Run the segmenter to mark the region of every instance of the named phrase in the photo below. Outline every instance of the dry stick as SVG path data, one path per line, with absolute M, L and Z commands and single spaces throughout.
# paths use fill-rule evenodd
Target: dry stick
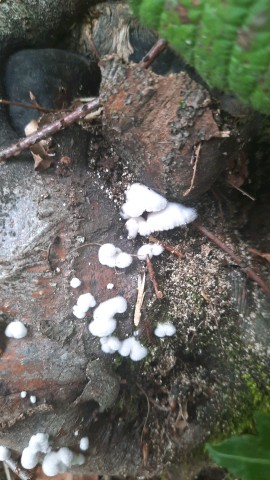
M 199 231 L 214 243 L 232 258 L 237 265 L 246 273 L 247 277 L 256 282 L 265 293 L 270 296 L 270 288 L 264 282 L 254 271 L 249 268 L 242 267 L 242 259 L 235 254 L 228 246 L 215 235 L 207 229 L 201 224 L 197 224 L 196 227 Z
M 153 265 L 149 256 L 148 254 L 146 257 L 146 262 L 150 278 L 151 281 L 153 285 L 155 293 L 157 298 L 160 299 L 164 296 L 163 295 L 162 291 L 159 290 L 157 282 L 155 275 L 155 271 L 154 270 Z
M 19 102 L 6 100 L 7 99 L 1 99 L 0 97 L 0 104 L 3 104 L 13 106 L 21 107 L 27 109 L 31 109 L 38 110 L 45 113 L 52 113 L 59 112 L 59 110 L 47 108 L 45 108 L 39 105 L 27 104 Z
M 183 194 L 184 197 L 188 195 L 194 187 L 194 183 L 196 175 L 198 162 L 200 154 L 201 147 L 201 143 L 199 143 L 196 147 L 194 152 L 195 160 L 193 166 L 193 173 L 190 186 Z
M 166 244 L 165 244 L 159 240 L 155 237 L 151 235 L 148 237 L 149 241 L 156 243 L 160 245 L 166 250 L 171 253 L 181 258 L 185 258 L 185 255 L 181 252 L 170 246 Z
M 21 468 L 18 463 L 13 460 L 13 459 L 10 458 L 5 460 L 5 464 L 22 480 L 30 480 L 32 479 L 32 475 L 28 472 Z
M 168 43 L 163 39 L 161 38 L 156 42 L 147 54 L 146 54 L 141 61 L 141 65 L 142 67 L 147 69 L 153 62 L 160 53 L 167 48 Z
M 68 126 L 78 120 L 82 118 L 90 112 L 96 108 L 100 106 L 99 98 L 96 98 L 85 104 L 80 106 L 73 111 L 65 115 L 61 118 L 39 130 L 33 134 L 25 138 L 19 139 L 17 143 L 10 146 L 5 149 L 0 151 L 0 160 L 4 160 L 19 154 L 24 150 L 28 148 L 41 140 L 46 138 L 52 135 Z
M 227 183 L 233 188 L 235 188 L 237 190 L 245 196 L 246 196 L 253 201 L 257 200 L 256 199 L 248 193 L 239 187 L 233 184 L 232 182 L 228 181 Z

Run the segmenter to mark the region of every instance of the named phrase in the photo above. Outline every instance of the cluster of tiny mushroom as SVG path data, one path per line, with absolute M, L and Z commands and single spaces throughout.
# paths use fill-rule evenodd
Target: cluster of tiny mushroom
M 189 223 L 195 219 L 197 215 L 195 210 L 177 203 L 168 202 L 165 198 L 148 187 L 139 183 L 134 183 L 126 192 L 126 200 L 121 209 L 121 217 L 127 220 L 125 225 L 130 239 L 136 238 L 137 234 L 148 235 L 153 232 L 171 229 Z M 100 337 L 101 349 L 104 353 L 112 354 L 117 352 L 122 356 L 129 356 L 132 361 L 141 361 L 148 353 L 147 348 L 136 339 L 134 335 L 121 341 L 117 337 L 111 335 L 117 327 L 117 321 L 114 315 L 126 312 L 127 302 L 123 297 L 117 296 L 100 304 L 93 312 L 93 320 L 89 325 L 89 330 L 92 335 Z M 130 266 L 133 260 L 132 255 L 123 251 L 111 243 L 106 243 L 99 248 L 98 257 L 100 263 L 111 268 L 117 267 L 122 269 Z M 88 309 L 96 306 L 96 301 L 90 292 L 79 296 L 77 303 L 73 308 L 73 314 L 79 319 L 84 318 Z M 148 256 L 160 255 L 164 249 L 160 244 L 143 244 L 137 252 L 137 258 L 145 261 Z M 177 329 L 169 322 L 158 324 L 154 332 L 160 338 L 173 335 Z M 73 278 L 69 284 L 75 288 L 81 285 L 80 279 Z M 147 215 L 145 219 L 142 214 Z
M 156 231 L 167 230 L 193 222 L 197 215 L 196 210 L 177 203 L 169 202 L 163 197 L 146 186 L 135 182 L 126 192 L 126 200 L 121 209 L 121 217 L 126 220 L 126 227 L 129 239 L 133 239 L 139 234 L 145 237 Z M 90 308 L 94 308 L 93 318 L 88 327 L 91 334 L 100 338 L 101 350 L 106 353 L 112 354 L 118 352 L 121 356 L 128 357 L 134 361 L 139 361 L 146 357 L 148 352 L 146 347 L 135 338 L 136 332 L 130 337 L 120 340 L 112 334 L 117 327 L 117 320 L 115 315 L 124 313 L 127 309 L 127 301 L 121 296 L 116 296 L 101 303 L 96 307 L 96 301 L 89 291 L 79 296 L 76 304 L 73 308 L 73 314 L 79 319 L 83 319 Z M 32 469 L 37 465 L 43 455 L 42 468 L 44 473 L 48 476 L 53 476 L 65 472 L 73 465 L 80 465 L 84 463 L 84 455 L 75 453 L 65 446 L 53 452 L 49 444 L 49 436 L 45 433 L 38 433 L 30 438 L 29 444 L 23 451 L 21 459 L 22 466 L 27 469 Z M 98 254 L 99 262 L 103 265 L 112 268 L 128 268 L 131 264 L 134 257 L 110 243 L 106 243 L 100 247 Z M 9 338 L 21 339 L 27 335 L 27 329 L 21 321 L 17 320 L 12 322 L 6 327 L 5 333 Z M 137 252 L 137 259 L 146 260 L 147 256 L 160 255 L 163 251 L 163 247 L 158 244 L 143 244 Z M 175 326 L 168 322 L 158 324 L 154 332 L 156 336 L 161 338 L 174 335 L 176 331 Z M 0 460 L 7 461 L 10 457 L 10 452 L 8 448 L 0 445 Z M 89 448 L 89 441 L 87 437 L 83 437 L 80 441 L 80 448 L 83 452 Z M 71 288 L 77 288 L 82 284 L 78 278 L 73 278 L 70 282 Z M 25 398 L 27 393 L 21 391 L 21 397 Z M 107 289 L 113 288 L 113 284 L 108 284 Z

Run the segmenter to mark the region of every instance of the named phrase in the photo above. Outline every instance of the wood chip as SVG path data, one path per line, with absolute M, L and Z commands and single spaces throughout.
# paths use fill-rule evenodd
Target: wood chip
M 137 327 L 139 325 L 141 316 L 141 309 L 143 302 L 145 294 L 144 287 L 145 289 L 145 274 L 142 276 L 138 275 L 138 292 L 137 299 L 135 307 L 134 318 L 134 325 Z

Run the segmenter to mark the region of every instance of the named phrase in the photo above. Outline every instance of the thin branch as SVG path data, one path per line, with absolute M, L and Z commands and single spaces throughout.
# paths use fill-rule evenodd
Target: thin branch
M 228 181 L 228 184 L 233 188 L 237 190 L 241 193 L 242 193 L 242 195 L 246 196 L 253 201 L 257 200 L 256 199 L 244 190 L 241 188 L 232 183 L 233 182 Z
M 5 460 L 5 464 L 22 480 L 32 480 L 32 475 L 28 472 L 19 466 L 19 464 L 12 459 L 10 458 Z
M 80 106 L 73 111 L 65 115 L 61 118 L 50 124 L 45 126 L 33 134 L 25 138 L 19 139 L 17 143 L 10 146 L 5 149 L 0 151 L 0 160 L 4 160 L 19 154 L 24 150 L 28 148 L 41 140 L 46 138 L 54 134 L 87 115 L 91 111 L 100 106 L 99 98 L 96 98 L 85 104 Z
M 149 256 L 147 254 L 146 258 L 146 262 L 150 279 L 153 285 L 155 293 L 157 298 L 160 299 L 164 296 L 163 295 L 162 291 L 159 290 L 158 285 L 155 274 L 154 268 L 151 260 Z
M 201 143 L 199 143 L 195 148 L 194 153 L 194 157 L 193 155 L 194 160 L 193 167 L 193 173 L 190 186 L 183 194 L 184 197 L 188 195 L 194 187 L 195 177 L 196 177 L 197 167 L 200 155 L 201 145 Z
M 45 108 L 39 105 L 35 104 L 27 104 L 19 102 L 14 101 L 10 101 L 5 99 L 0 98 L 0 104 L 3 104 L 13 106 L 21 107 L 27 109 L 32 109 L 40 111 L 44 113 L 55 113 L 60 111 L 55 109 L 49 108 Z
M 202 224 L 197 224 L 196 227 L 201 233 L 214 243 L 232 258 L 235 263 L 245 272 L 248 278 L 257 283 L 264 292 L 270 297 L 270 287 L 266 285 L 262 279 L 251 269 L 247 267 L 243 267 L 243 260 L 239 257 L 222 241 L 214 234 L 207 229 Z
M 150 66 L 159 54 L 166 49 L 168 44 L 165 40 L 161 38 L 156 42 L 147 54 L 143 58 L 141 61 L 141 66 L 146 69 Z

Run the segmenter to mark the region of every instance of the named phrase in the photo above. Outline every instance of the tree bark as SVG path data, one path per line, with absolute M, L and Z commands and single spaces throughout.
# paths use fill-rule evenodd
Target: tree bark
M 240 132 L 240 142 L 236 142 L 234 121 L 225 129 L 232 131 L 231 138 L 221 136 L 226 126 L 220 123 L 217 111 L 212 108 L 209 93 L 185 73 L 162 77 L 135 65 L 125 65 L 115 56 L 102 60 L 103 78 L 100 94 L 104 110 L 102 123 L 76 125 L 55 135 L 57 146 L 55 167 L 42 174 L 34 172 L 29 153 L 1 164 L 0 196 L 2 221 L 0 315 L 1 343 L 0 376 L 1 444 L 11 448 L 13 457 L 18 458 L 33 434 L 48 432 L 53 451 L 64 445 L 79 452 L 79 438 L 88 436 L 91 444 L 82 467 L 72 468 L 74 472 L 150 478 L 172 468 L 178 472 L 178 478 L 192 479 L 208 461 L 200 454 L 205 440 L 252 428 L 253 409 L 264 408 L 268 401 L 268 358 L 269 328 L 263 314 L 254 319 L 253 294 L 267 312 L 268 302 L 255 286 L 248 285 L 251 293 L 240 316 L 235 307 L 232 284 L 237 277 L 238 297 L 247 293 L 246 281 L 225 259 L 223 253 L 215 248 L 191 226 L 159 235 L 159 240 L 184 253 L 185 259 L 167 253 L 153 261 L 162 300 L 156 299 L 150 277 L 146 275 L 146 292 L 137 337 L 149 348 L 145 361 L 135 363 L 118 355 L 106 355 L 101 351 L 99 339 L 89 334 L 88 325 L 92 318 L 92 311 L 81 321 L 71 314 L 80 293 L 91 292 L 98 303 L 117 295 L 125 296 L 129 310 L 118 318 L 117 334 L 121 340 L 135 332 L 133 318 L 137 295 L 138 276 L 146 271 L 145 265 L 136 258 L 136 252 L 145 239 L 127 240 L 124 222 L 118 215 L 127 184 L 139 180 L 178 201 L 191 186 L 186 198 L 194 200 L 209 188 L 223 167 L 224 154 L 233 150 L 236 156 L 247 135 Z M 3 56 L 15 48 L 31 45 L 39 38 L 39 46 L 52 46 L 64 24 L 66 29 L 83 2 L 42 2 L 36 10 L 36 2 L 30 1 L 19 7 L 20 2 L 4 2 L 0 7 L 2 18 L 24 19 L 26 6 L 31 6 L 31 35 L 26 27 L 22 36 L 16 37 L 16 20 L 3 37 Z M 223 221 L 221 235 L 234 249 L 238 248 L 230 229 L 231 217 L 223 219 L 217 204 L 209 194 L 196 201 L 202 222 L 215 231 Z M 100 264 L 97 257 L 99 245 L 109 242 L 134 255 L 133 264 L 126 270 L 114 270 Z M 16 318 L 28 327 L 28 337 L 18 340 L 6 338 L 4 332 L 7 324 Z M 172 321 L 178 330 L 174 337 L 160 341 L 152 332 L 159 321 Z M 16 138 L 3 112 L 1 146 Z M 201 142 L 202 146 L 193 186 L 194 147 Z M 69 281 L 74 275 L 83 281 L 77 291 L 70 288 Z M 36 395 L 37 403 L 31 404 L 29 395 Z M 29 393 L 24 400 L 20 395 L 22 389 Z M 69 157 L 68 165 L 60 162 L 62 157 Z M 109 283 L 114 285 L 112 290 L 106 289 Z

